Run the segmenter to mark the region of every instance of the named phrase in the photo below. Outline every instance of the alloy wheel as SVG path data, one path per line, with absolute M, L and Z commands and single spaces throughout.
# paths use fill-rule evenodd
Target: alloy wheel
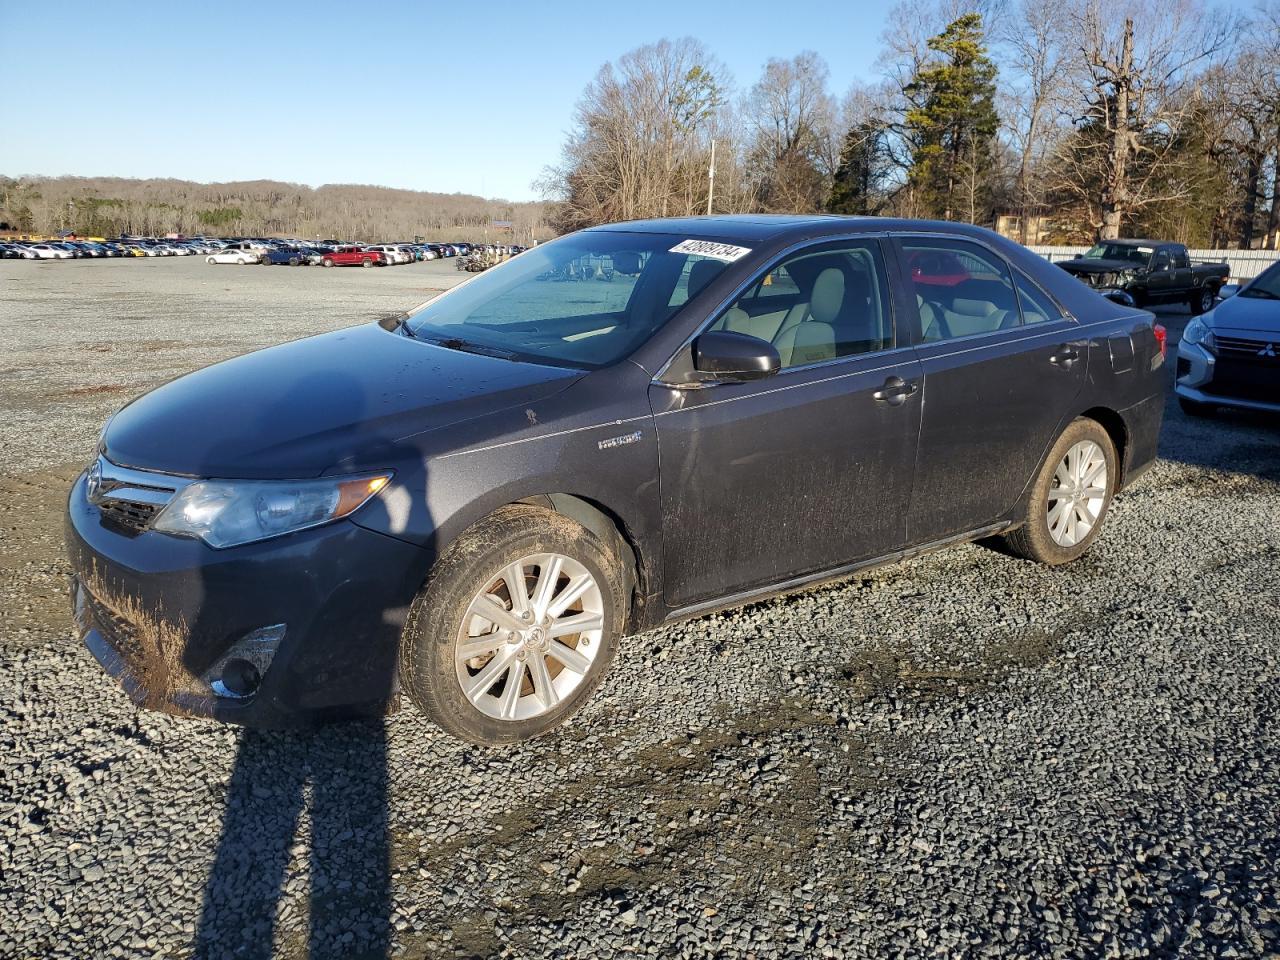
M 604 624 L 604 597 L 593 575 L 580 562 L 558 553 L 533 554 L 508 565 L 473 598 L 466 610 L 455 641 L 455 671 L 463 693 L 479 711 L 497 720 L 524 721 L 551 711 L 585 680 L 601 647 Z
M 1047 499 L 1047 518 L 1050 535 L 1057 544 L 1064 547 L 1075 546 L 1090 534 L 1099 521 L 1108 493 L 1107 460 L 1102 448 L 1093 440 L 1082 440 L 1069 448 L 1055 471 Z

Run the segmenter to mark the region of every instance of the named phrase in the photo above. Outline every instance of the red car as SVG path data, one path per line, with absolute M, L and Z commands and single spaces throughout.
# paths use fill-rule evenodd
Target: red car
M 323 267 L 346 266 L 361 266 L 365 267 L 380 266 L 385 266 L 387 262 L 383 253 L 379 251 L 366 249 L 358 246 L 346 246 L 325 254 L 321 261 Z

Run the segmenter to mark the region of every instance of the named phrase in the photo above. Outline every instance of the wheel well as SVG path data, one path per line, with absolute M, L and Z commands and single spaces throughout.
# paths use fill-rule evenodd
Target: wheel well
M 1107 432 L 1116 450 L 1120 475 L 1117 479 L 1116 489 L 1123 487 L 1127 463 L 1126 455 L 1128 438 L 1128 431 L 1122 416 L 1113 410 L 1101 407 L 1095 407 L 1080 414 L 1084 418 L 1091 419 L 1100 424 Z
M 571 494 L 553 493 L 524 498 L 517 502 L 540 506 L 571 518 L 590 530 L 611 548 L 622 564 L 624 593 L 628 607 L 626 621 L 629 629 L 635 625 L 639 611 L 639 599 L 645 596 L 649 579 L 644 568 L 642 556 L 624 522 L 604 505 Z

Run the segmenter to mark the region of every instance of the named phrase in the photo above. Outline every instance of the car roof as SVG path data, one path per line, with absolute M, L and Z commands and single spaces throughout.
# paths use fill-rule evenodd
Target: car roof
M 831 215 L 739 214 L 640 220 L 614 223 L 588 228 L 588 232 L 632 232 L 678 234 L 697 239 L 758 242 L 841 235 L 852 232 L 925 231 L 977 237 L 992 237 L 991 230 L 963 223 L 876 217 L 858 217 Z
M 1173 242 L 1167 241 L 1159 241 L 1137 238 L 1126 238 L 1122 239 L 1112 239 L 1099 242 L 1123 246 L 1156 246 L 1169 245 Z

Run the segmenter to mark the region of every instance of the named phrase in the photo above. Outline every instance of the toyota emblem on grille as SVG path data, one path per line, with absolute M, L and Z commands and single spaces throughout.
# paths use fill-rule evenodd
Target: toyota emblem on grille
M 1269 343 L 1258 352 L 1258 356 L 1273 358 L 1278 356 L 1274 343 Z
M 88 470 L 87 477 L 87 495 L 90 502 L 96 503 L 100 500 L 102 479 L 102 469 L 100 460 L 95 460 Z

